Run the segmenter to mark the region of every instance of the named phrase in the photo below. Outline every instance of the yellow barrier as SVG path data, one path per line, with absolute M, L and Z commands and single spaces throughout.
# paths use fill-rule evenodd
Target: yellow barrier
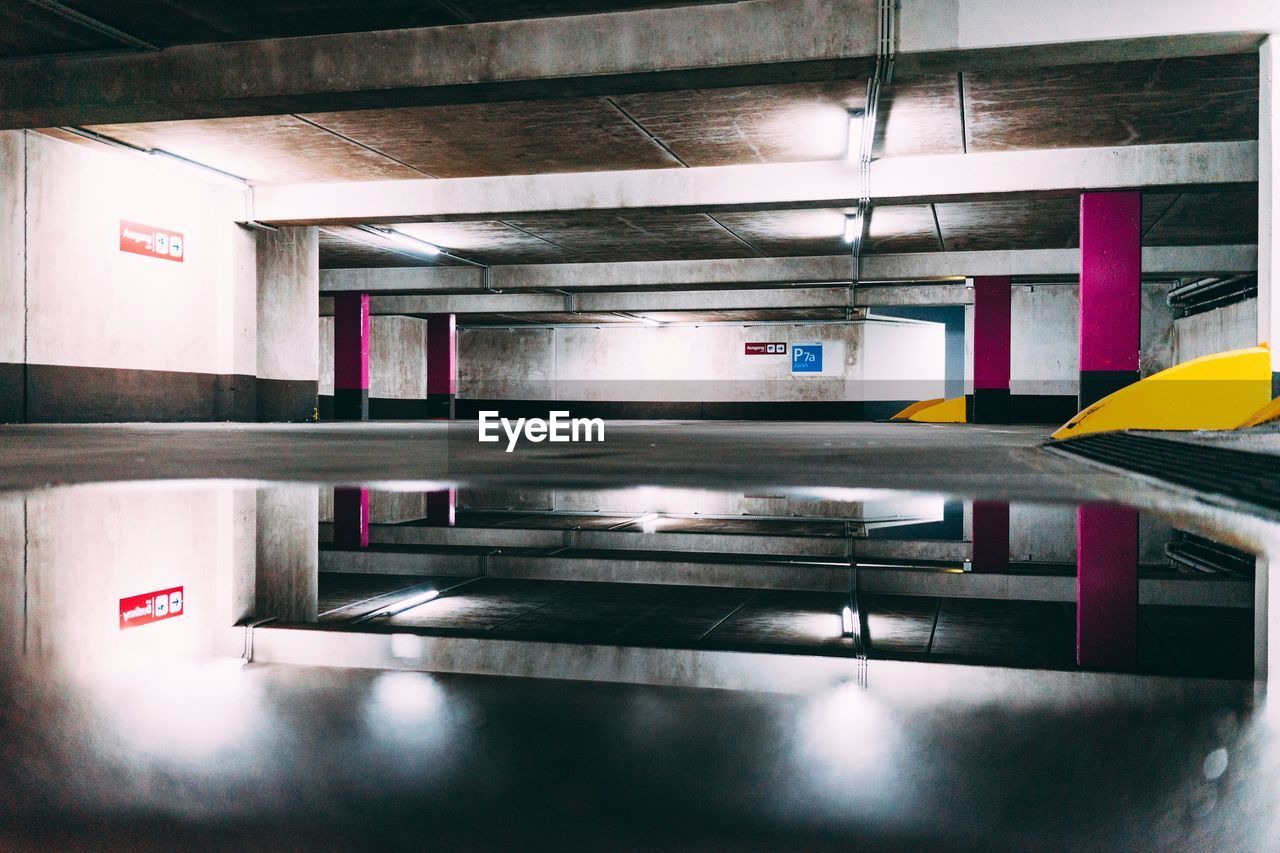
M 966 413 L 966 400 L 964 396 L 937 401 L 925 401 L 931 404 L 919 409 L 907 417 L 908 421 L 923 423 L 963 423 L 967 422 Z
M 889 419 L 892 421 L 900 421 L 909 419 L 911 416 L 924 409 L 944 401 L 944 398 L 932 398 L 913 403 L 909 405 Z
M 1221 430 L 1238 428 L 1270 403 L 1271 380 L 1269 351 L 1264 345 L 1205 356 L 1174 366 L 1117 391 L 1088 407 L 1051 435 L 1051 439 L 1063 439 L 1091 433 L 1131 429 L 1162 430 Z
M 1261 425 L 1280 418 L 1280 397 L 1269 402 L 1239 425 L 1239 428 L 1247 428 Z

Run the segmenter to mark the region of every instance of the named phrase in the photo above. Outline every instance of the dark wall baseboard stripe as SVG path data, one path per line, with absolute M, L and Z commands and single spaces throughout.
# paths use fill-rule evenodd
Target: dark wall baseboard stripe
M 0 422 L 23 422 L 23 396 L 27 423 L 71 422 L 78 423 L 144 421 L 171 422 L 184 421 L 253 421 L 257 420 L 304 421 L 315 416 L 317 381 L 261 379 L 248 375 L 33 364 L 22 364 L 0 364 Z
M 0 363 L 0 423 L 19 423 L 25 420 L 25 390 L 24 365 L 17 363 Z

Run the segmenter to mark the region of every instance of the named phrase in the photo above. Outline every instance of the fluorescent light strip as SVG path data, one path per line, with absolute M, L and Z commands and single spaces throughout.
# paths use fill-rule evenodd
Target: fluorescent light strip
M 443 252 L 440 247 L 426 241 L 392 229 L 369 226 L 360 226 L 362 230 L 375 234 L 394 244 L 427 257 L 434 257 L 439 255 Z
M 850 110 L 849 117 L 847 148 L 847 159 L 851 162 L 860 162 L 864 123 L 866 114 L 864 110 Z
M 845 225 L 843 238 L 845 243 L 852 244 L 861 237 L 862 225 L 862 217 L 860 213 L 848 214 L 845 219 Z

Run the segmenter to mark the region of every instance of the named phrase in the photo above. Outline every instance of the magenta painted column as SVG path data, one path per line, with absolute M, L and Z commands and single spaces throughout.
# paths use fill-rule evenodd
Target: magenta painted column
M 1108 504 L 1086 504 L 1078 507 L 1077 526 L 1077 664 L 1083 668 L 1130 669 L 1137 663 L 1138 583 L 1138 515 L 1135 509 Z
M 427 319 L 427 391 L 429 416 L 438 419 L 453 419 L 457 389 L 457 337 L 455 314 L 428 314 Z
M 456 502 L 457 490 L 453 488 L 428 492 L 426 505 L 427 513 L 427 521 L 430 526 L 453 527 L 455 523 Z
M 999 501 L 976 501 L 972 502 L 972 536 L 973 542 L 971 566 L 974 573 L 1007 573 L 1009 566 L 1009 538 L 1010 526 L 1009 503 Z
M 1079 405 L 1082 410 L 1115 391 L 1137 381 L 1139 376 L 1140 303 L 1141 299 L 1141 193 L 1137 191 L 1082 192 L 1080 203 L 1080 231 L 1081 265 L 1079 294 L 1080 320 L 1079 368 L 1080 372 Z
M 333 540 L 336 547 L 347 549 L 367 548 L 369 543 L 369 490 L 364 488 L 341 487 L 334 490 L 333 507 Z
M 974 376 L 973 423 L 1006 424 L 1010 422 L 1011 320 L 1011 279 L 1007 276 L 983 276 L 974 278 Z
M 339 420 L 367 420 L 369 391 L 369 293 L 339 293 L 334 298 L 334 417 Z

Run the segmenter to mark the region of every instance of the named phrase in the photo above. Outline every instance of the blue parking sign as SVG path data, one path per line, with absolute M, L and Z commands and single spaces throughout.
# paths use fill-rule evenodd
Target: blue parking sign
M 792 349 L 791 373 L 821 373 L 823 369 L 823 344 L 819 342 L 793 343 Z

